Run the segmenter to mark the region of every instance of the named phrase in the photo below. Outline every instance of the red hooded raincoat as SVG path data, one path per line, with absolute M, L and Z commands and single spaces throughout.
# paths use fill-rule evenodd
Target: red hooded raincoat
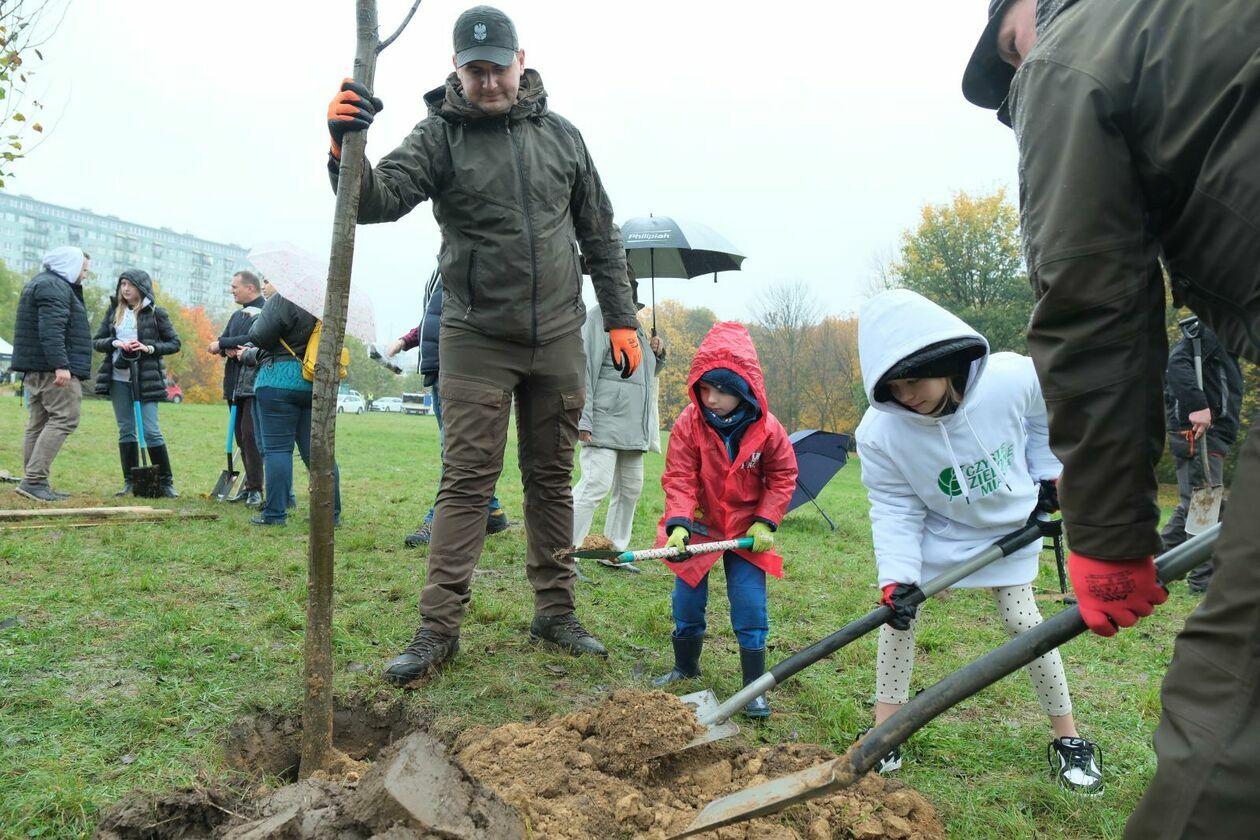
M 709 532 L 705 535 L 692 528 L 692 541 L 717 541 L 742 537 L 757 518 L 777 526 L 783 517 L 794 490 L 797 473 L 795 454 L 782 424 L 769 412 L 759 360 L 749 335 L 743 326 L 734 322 L 716 323 L 701 343 L 692 364 L 687 383 L 691 404 L 684 409 L 671 431 L 662 483 L 666 495 L 665 512 L 658 525 L 658 546 L 665 545 L 667 521 L 688 519 Z M 734 464 L 730 462 L 723 439 L 705 420 L 694 389 L 702 374 L 715 368 L 728 368 L 746 379 L 761 408 L 761 415 L 745 429 Z M 684 582 L 696 587 L 721 555 L 717 553 L 699 555 L 681 563 L 666 563 Z M 775 551 L 757 553 L 736 549 L 738 555 L 775 577 L 783 577 L 782 557 Z

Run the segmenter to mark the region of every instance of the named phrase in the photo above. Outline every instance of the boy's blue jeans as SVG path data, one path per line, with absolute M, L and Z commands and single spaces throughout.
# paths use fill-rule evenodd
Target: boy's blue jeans
M 764 648 L 768 634 L 768 614 L 765 572 L 732 552 L 726 552 L 723 557 L 732 626 L 741 648 L 759 650 Z M 680 578 L 676 578 L 672 598 L 672 610 L 675 623 L 675 635 L 680 638 L 694 638 L 704 635 L 706 628 L 705 612 L 707 604 L 709 575 L 706 575 L 694 589 Z
M 439 460 L 440 464 L 444 453 L 444 429 L 442 421 L 441 404 L 437 382 L 436 380 L 431 388 L 432 405 L 439 432 Z M 500 501 L 495 494 L 488 505 L 488 514 L 495 514 L 503 508 Z M 424 518 L 424 524 L 431 525 L 435 512 L 435 507 L 431 505 Z M 439 484 L 441 476 L 441 469 L 439 475 Z

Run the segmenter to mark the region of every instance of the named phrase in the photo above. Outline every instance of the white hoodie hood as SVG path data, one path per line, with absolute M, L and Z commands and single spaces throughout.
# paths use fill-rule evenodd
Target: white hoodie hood
M 987 342 L 965 322 L 923 297 L 907 290 L 895 290 L 875 296 L 861 310 L 859 322 L 859 353 L 865 388 L 871 404 L 857 430 L 863 482 L 867 486 L 880 586 L 890 583 L 919 584 L 966 560 L 1025 523 L 1036 503 L 1038 479 L 1057 477 L 1062 468 L 1049 450 L 1045 405 L 1031 360 L 1014 353 L 989 354 Z M 967 339 L 983 341 L 984 355 L 971 362 L 961 402 L 953 413 L 939 417 L 923 416 L 891 400 L 880 402 L 875 399 L 876 384 L 901 360 L 939 343 Z M 1004 586 L 1028 583 L 1036 576 L 1039 547 L 1036 543 L 972 575 L 957 586 Z
M 85 257 L 82 250 L 73 246 L 60 246 L 47 253 L 42 260 L 42 268 L 56 274 L 71 284 L 77 283 L 82 272 Z

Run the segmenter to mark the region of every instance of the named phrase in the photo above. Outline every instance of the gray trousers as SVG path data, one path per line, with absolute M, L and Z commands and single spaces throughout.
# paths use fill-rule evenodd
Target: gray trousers
M 519 461 L 524 492 L 523 511 L 527 541 L 526 573 L 535 593 L 535 613 L 542 615 L 559 615 L 574 611 L 574 560 L 556 554 L 570 547 L 573 528 L 573 503 L 570 485 L 579 420 L 585 399 L 585 359 L 580 332 L 535 348 L 470 332 L 443 328 L 440 335 L 441 374 L 439 384 L 444 430 L 443 467 L 433 521 L 426 580 L 420 599 L 423 627 L 445 635 L 457 635 L 471 597 L 470 583 L 484 543 L 487 511 L 501 471 L 512 404 L 516 405 Z
M 55 386 L 55 372 L 27 372 L 23 381 L 28 404 L 28 421 L 25 432 L 23 456 L 24 483 L 37 486 L 47 486 L 52 463 L 67 438 L 79 425 L 82 388 L 80 380 L 72 377 L 69 383 L 61 387 Z
M 1215 572 L 1202 604 L 1192 613 L 1176 640 L 1174 654 L 1162 687 L 1162 716 L 1153 740 L 1159 764 L 1154 779 L 1129 820 L 1125 835 L 1128 840 L 1159 838 L 1236 838 L 1256 836 L 1260 818 L 1260 550 L 1260 434 L 1252 432 L 1244 443 L 1232 488 L 1231 515 L 1224 518 L 1222 534 L 1215 553 Z

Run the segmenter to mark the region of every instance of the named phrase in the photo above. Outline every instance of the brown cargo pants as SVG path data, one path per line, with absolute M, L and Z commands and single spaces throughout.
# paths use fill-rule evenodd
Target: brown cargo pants
M 55 372 L 27 372 L 22 382 L 28 405 L 28 422 L 25 430 L 23 456 L 24 482 L 31 485 L 47 487 L 52 464 L 67 438 L 79 425 L 82 394 L 82 382 L 74 377 L 64 386 L 55 386 Z
M 517 417 L 518 455 L 524 493 L 524 515 L 527 543 L 526 573 L 535 593 L 535 613 L 542 615 L 559 615 L 574 611 L 575 566 L 572 559 L 558 559 L 554 553 L 571 545 L 573 506 L 570 486 L 578 425 L 585 398 L 585 359 L 579 331 L 534 348 L 470 332 L 443 328 L 439 341 L 441 368 L 439 383 L 445 434 L 443 472 L 436 500 L 426 580 L 420 599 L 422 626 L 445 635 L 457 635 L 471 597 L 470 582 L 484 543 L 486 512 L 502 468 L 510 409 L 515 398 Z
M 1126 840 L 1238 838 L 1255 837 L 1260 830 L 1260 516 L 1260 434 L 1253 429 L 1243 446 L 1220 541 L 1216 550 L 1214 578 L 1201 605 L 1190 617 L 1176 641 L 1174 656 L 1162 687 L 1163 716 L 1153 738 L 1158 761 L 1155 777 L 1129 820 L 1125 831 Z

